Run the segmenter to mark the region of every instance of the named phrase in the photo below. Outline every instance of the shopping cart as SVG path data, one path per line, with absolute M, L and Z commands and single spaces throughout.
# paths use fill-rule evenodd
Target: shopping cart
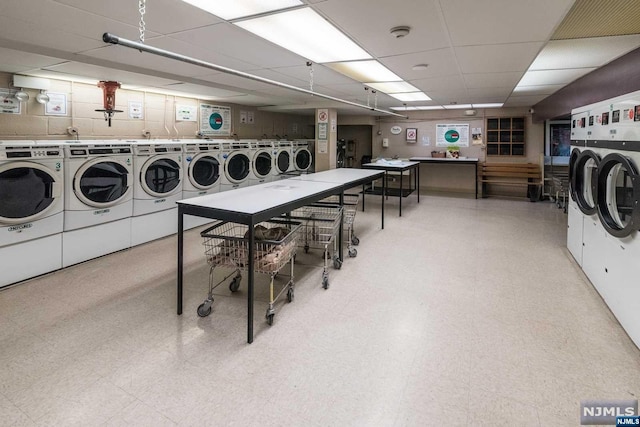
M 569 180 L 568 173 L 559 173 L 552 176 L 552 180 L 553 188 L 555 195 L 555 203 L 559 209 L 563 209 L 564 213 L 568 212 L 567 211 L 567 204 L 569 184 Z
M 213 290 L 232 276 L 234 276 L 229 285 L 229 291 L 234 292 L 239 290 L 241 279 L 241 271 L 252 267 L 255 272 L 270 275 L 269 294 L 269 307 L 266 313 L 267 324 L 272 325 L 275 314 L 274 304 L 286 290 L 288 303 L 294 300 L 294 263 L 297 239 L 301 224 L 290 220 L 280 219 L 273 219 L 259 224 L 254 229 L 254 260 L 252 264 L 248 262 L 248 226 L 229 222 L 219 222 L 201 232 L 207 261 L 210 266 L 209 277 L 209 291 L 207 297 L 197 310 L 198 317 L 206 317 L 212 312 Z M 279 292 L 274 297 L 274 280 L 277 274 L 287 263 L 291 263 L 289 281 L 283 285 Z M 233 268 L 232 272 L 216 284 L 214 277 L 214 270 L 219 267 Z
M 354 193 L 345 193 L 343 199 L 343 206 L 344 210 L 343 215 L 343 222 L 347 235 L 348 257 L 357 257 L 357 249 L 353 247 L 359 245 L 360 240 L 355 234 L 354 228 L 356 215 L 360 197 L 360 194 Z M 327 203 L 335 205 L 339 203 L 339 195 L 334 195 L 324 199 L 319 203 Z
M 306 254 L 312 248 L 324 249 L 324 260 L 322 278 L 322 285 L 325 290 L 329 287 L 328 267 L 330 258 L 333 260 L 333 267 L 336 269 L 341 269 L 342 263 L 338 255 L 337 244 L 337 238 L 343 212 L 343 208 L 338 205 L 318 203 L 298 208 L 288 213 L 286 217 L 302 223 L 298 245 L 303 247 Z M 332 258 L 330 255 L 330 246 L 334 252 Z

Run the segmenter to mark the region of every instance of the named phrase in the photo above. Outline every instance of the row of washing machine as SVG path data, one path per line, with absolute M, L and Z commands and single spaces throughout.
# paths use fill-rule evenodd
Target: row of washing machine
M 178 232 L 176 201 L 183 199 L 288 177 L 295 173 L 309 172 L 313 167 L 313 148 L 309 141 L 259 141 L 161 140 L 123 141 L 0 141 L 0 287 Z M 194 221 L 189 227 L 200 225 Z
M 573 256 L 633 341 L 640 347 L 640 175 L 640 91 L 572 110 L 572 150 L 570 160 L 570 199 L 568 209 L 567 247 Z

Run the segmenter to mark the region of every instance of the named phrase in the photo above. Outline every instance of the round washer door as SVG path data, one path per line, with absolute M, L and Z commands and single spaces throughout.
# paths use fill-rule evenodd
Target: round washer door
M 253 160 L 253 171 L 257 178 L 264 178 L 268 176 L 271 172 L 273 167 L 273 162 L 272 157 L 269 151 L 265 150 L 256 153 Z
M 56 198 L 60 199 L 62 192 L 62 183 L 56 178 L 56 174 L 46 166 L 37 163 L 17 161 L 0 166 L 0 207 L 0 224 L 15 224 L 33 221 L 46 215 L 53 205 Z
M 109 207 L 117 204 L 123 200 L 130 192 L 131 174 L 126 165 L 115 159 L 104 157 L 91 159 L 85 163 L 79 168 L 74 177 L 73 186 L 74 192 L 77 198 L 88 206 L 99 208 Z
M 569 177 L 570 191 L 569 193 L 571 198 L 576 202 L 576 197 L 575 192 L 576 184 L 575 179 L 576 181 L 575 173 L 577 160 L 580 154 L 580 149 L 574 148 L 571 153 L 569 161 Z
M 188 171 L 189 180 L 193 186 L 201 190 L 207 190 L 213 187 L 219 181 L 220 175 L 220 164 L 217 158 L 210 154 L 205 153 L 201 153 L 193 157 L 193 158 L 189 164 Z
M 575 176 L 573 189 L 575 200 L 580 210 L 586 215 L 593 215 L 597 212 L 598 170 L 600 158 L 597 154 L 590 150 L 586 150 L 581 152 L 576 161 L 573 173 Z
M 178 161 L 162 155 L 152 157 L 146 161 L 141 170 L 140 175 L 140 182 L 143 189 L 147 194 L 156 197 L 166 197 L 176 192 L 180 189 L 179 185 L 182 178 L 182 170 Z
M 300 171 L 305 171 L 309 169 L 311 165 L 312 161 L 312 156 L 309 150 L 305 148 L 300 148 L 295 154 L 295 158 L 294 160 L 296 169 Z
M 277 172 L 281 174 L 287 172 L 290 166 L 290 155 L 288 151 L 284 150 L 280 150 L 277 155 L 276 160 L 276 168 Z
M 609 234 L 621 238 L 626 237 L 640 228 L 640 179 L 636 166 L 631 159 L 619 153 L 611 153 L 603 158 L 598 169 L 598 185 L 597 204 L 598 212 L 602 225 Z
M 227 157 L 224 165 L 225 175 L 230 182 L 236 184 L 244 182 L 248 177 L 250 170 L 250 159 L 245 153 L 239 152 L 232 152 Z

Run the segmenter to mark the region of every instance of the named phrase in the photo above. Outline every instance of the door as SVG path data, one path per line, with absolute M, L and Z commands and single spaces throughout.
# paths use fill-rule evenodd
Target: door
M 602 225 L 609 234 L 621 238 L 626 237 L 640 228 L 640 179 L 636 166 L 631 159 L 619 153 L 611 153 L 603 158 L 598 169 L 598 182 L 597 205 L 598 212 Z
M 271 154 L 267 151 L 260 151 L 254 158 L 253 166 L 254 168 L 254 174 L 259 178 L 266 178 L 271 172 L 273 164 Z
M 276 160 L 276 168 L 278 173 L 282 174 L 287 172 L 290 166 L 290 156 L 289 152 L 285 150 L 282 150 L 278 152 Z
M 130 191 L 131 175 L 128 168 L 122 163 L 114 159 L 106 158 L 95 158 L 85 163 L 79 168 L 74 177 L 73 188 L 75 193 L 79 200 L 89 206 L 98 208 L 109 207 L 121 202 Z
M 157 197 L 166 197 L 178 191 L 182 176 L 182 171 L 178 162 L 169 157 L 155 156 L 148 160 L 142 168 L 140 180 L 142 187 L 147 194 Z
M 60 198 L 62 193 L 62 184 L 58 181 L 54 172 L 45 166 L 36 163 L 19 161 L 10 163 L 0 166 L 0 207 L 0 224 L 15 224 L 29 222 L 45 216 L 47 212 L 53 205 L 56 198 Z
M 207 190 L 211 188 L 219 181 L 220 173 L 220 163 L 213 155 L 202 153 L 195 156 L 190 162 L 188 172 L 189 180 L 193 186 L 201 190 Z
M 597 154 L 590 150 L 586 150 L 581 152 L 576 161 L 573 172 L 574 176 L 574 184 L 572 187 L 572 192 L 579 209 L 586 215 L 594 215 L 597 210 L 596 196 L 598 187 L 597 181 L 600 158 Z
M 231 183 L 238 184 L 244 182 L 248 177 L 250 170 L 250 159 L 245 153 L 239 152 L 232 152 L 227 158 L 225 162 L 225 174 L 227 178 Z
M 297 150 L 295 156 L 295 165 L 296 169 L 300 171 L 304 171 L 308 170 L 312 162 L 312 158 L 311 154 L 308 149 L 304 148 L 300 148 L 302 149 Z

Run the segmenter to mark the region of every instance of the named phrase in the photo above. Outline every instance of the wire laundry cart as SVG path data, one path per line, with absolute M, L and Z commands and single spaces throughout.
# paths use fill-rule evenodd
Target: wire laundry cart
M 269 293 L 269 306 L 266 313 L 267 324 L 272 325 L 275 314 L 274 303 L 286 292 L 287 302 L 292 302 L 294 298 L 294 264 L 298 234 L 301 226 L 300 222 L 283 219 L 273 219 L 256 225 L 254 229 L 254 237 L 255 241 L 253 267 L 256 273 L 266 274 L 270 276 Z M 207 262 L 210 266 L 209 277 L 209 291 L 207 297 L 197 310 L 198 317 L 206 317 L 211 313 L 213 300 L 213 291 L 233 275 L 228 287 L 231 292 L 238 291 L 242 277 L 241 270 L 246 270 L 252 266 L 248 260 L 248 225 L 226 222 L 219 222 L 201 232 Z M 274 287 L 274 279 L 278 273 L 288 262 L 290 266 L 290 273 L 288 282 L 276 293 Z M 215 284 L 214 272 L 217 267 L 225 267 L 233 269 L 231 273 Z
M 333 260 L 333 266 L 336 270 L 341 268 L 342 262 L 338 256 L 337 241 L 343 211 L 342 207 L 338 205 L 318 203 L 298 208 L 290 212 L 286 217 L 302 223 L 298 245 L 303 247 L 306 254 L 312 248 L 324 249 L 324 260 L 322 278 L 322 285 L 325 290 L 329 287 L 328 267 L 330 258 Z M 332 250 L 333 256 L 330 256 L 330 247 Z
M 347 235 L 348 257 L 357 257 L 357 249 L 353 247 L 359 245 L 360 241 L 358 237 L 355 234 L 354 228 L 356 215 L 360 197 L 360 193 L 345 193 L 343 196 L 343 222 Z M 334 195 L 324 199 L 319 203 L 329 203 L 335 205 L 339 204 L 339 195 Z

